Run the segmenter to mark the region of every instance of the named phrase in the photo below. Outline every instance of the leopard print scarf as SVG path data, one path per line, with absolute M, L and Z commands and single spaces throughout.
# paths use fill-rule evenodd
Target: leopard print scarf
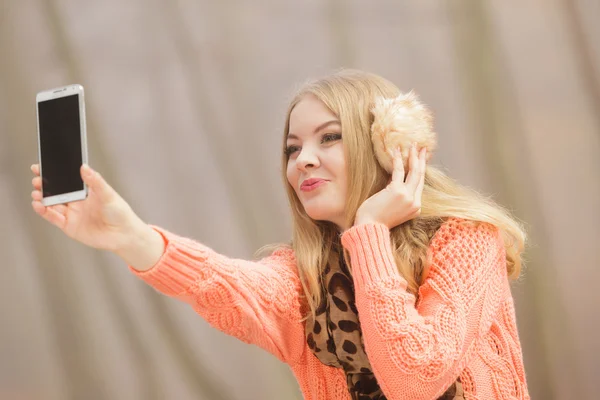
M 364 344 L 355 302 L 353 281 L 342 256 L 338 268 L 332 268 L 328 264 L 324 271 L 321 282 L 322 286 L 322 300 L 316 311 L 316 317 L 309 316 L 306 322 L 305 331 L 307 343 L 309 347 L 315 355 L 323 364 L 343 369 L 346 375 L 348 388 L 353 400 L 382 400 L 386 399 L 372 371 L 370 363 L 365 351 Z M 438 399 L 459 400 L 464 399 L 462 386 L 459 379 Z

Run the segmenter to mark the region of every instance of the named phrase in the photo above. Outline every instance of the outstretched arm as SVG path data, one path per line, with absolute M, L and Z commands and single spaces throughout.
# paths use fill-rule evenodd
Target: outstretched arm
M 293 251 L 289 249 L 281 249 L 257 262 L 229 258 L 194 240 L 182 237 L 156 226 L 150 226 L 164 239 L 164 252 L 155 265 L 144 271 L 140 271 L 129 265 L 131 271 L 161 293 L 181 300 L 191 305 L 195 311 L 214 327 L 247 343 L 258 345 L 286 363 L 292 363 L 299 359 L 304 348 L 304 330 L 301 322 L 302 312 L 299 298 L 302 288 L 297 273 Z

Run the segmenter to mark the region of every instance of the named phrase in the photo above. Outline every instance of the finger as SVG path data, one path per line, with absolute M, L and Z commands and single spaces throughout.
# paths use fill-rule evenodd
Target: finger
M 62 215 L 65 215 L 68 209 L 67 205 L 62 204 L 58 204 L 58 205 L 49 206 L 49 207 L 57 212 Z M 41 191 L 35 190 L 31 192 L 32 200 L 41 202 L 43 200 L 43 196 Z
M 109 200 L 114 193 L 114 191 L 110 185 L 105 181 L 101 175 L 86 164 L 83 164 L 80 171 L 81 176 L 84 181 L 99 197 L 101 201 Z
M 53 208 L 44 206 L 41 202 L 37 201 L 32 201 L 32 206 L 35 212 L 54 225 L 62 229 L 64 225 L 66 220 L 65 216 L 61 214 L 54 209 Z
M 425 147 L 421 151 L 420 158 L 421 170 L 420 179 L 418 184 L 414 195 L 415 203 L 419 205 L 419 208 L 421 204 L 422 194 L 424 186 L 424 182 L 426 167 L 426 154 L 427 152 Z
M 49 207 L 52 209 L 62 215 L 65 216 L 68 209 L 67 205 L 61 204 L 57 205 L 56 205 Z
M 410 151 L 409 160 L 409 170 L 408 175 L 406 180 L 406 184 L 414 190 L 415 190 L 419 182 L 420 176 L 420 165 L 419 158 L 417 153 L 416 144 L 414 144 Z
M 393 162 L 392 181 L 404 182 L 404 178 L 405 174 L 404 165 L 402 157 L 401 147 L 397 147 L 393 152 Z
M 40 175 L 39 170 L 39 164 L 32 164 L 31 167 L 31 171 L 36 175 Z
M 40 190 L 42 189 L 42 180 L 40 176 L 37 176 L 32 179 L 32 184 L 35 189 Z

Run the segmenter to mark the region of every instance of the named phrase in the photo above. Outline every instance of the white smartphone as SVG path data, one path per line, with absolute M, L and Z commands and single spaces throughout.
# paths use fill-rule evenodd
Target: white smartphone
M 38 143 L 40 174 L 42 181 L 43 204 L 47 206 L 87 199 L 88 189 L 81 177 L 80 169 L 83 164 L 88 163 L 84 91 L 83 85 L 74 84 L 39 92 L 36 97 L 37 109 Z

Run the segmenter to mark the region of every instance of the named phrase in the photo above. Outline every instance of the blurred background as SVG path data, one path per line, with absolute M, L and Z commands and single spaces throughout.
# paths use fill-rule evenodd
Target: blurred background
M 146 221 L 198 240 L 231 257 L 250 259 L 261 245 L 290 240 L 291 226 L 279 165 L 286 106 L 298 84 L 345 66 L 381 74 L 406 91 L 414 89 L 435 114 L 440 147 L 432 161 L 462 183 L 494 197 L 525 223 L 531 238 L 524 275 L 513 287 L 529 387 L 533 399 L 597 399 L 600 364 L 599 320 L 600 164 L 600 4 L 597 0 L 503 1 L 277 1 L 146 1 L 0 0 L 0 251 L 2 255 L 0 285 L 0 399 L 212 399 L 301 399 L 299 389 L 287 366 L 257 347 L 246 345 L 211 328 L 187 306 L 157 293 L 132 275 L 120 259 L 73 242 L 36 215 L 31 208 L 31 164 L 38 162 L 35 103 L 36 92 L 77 82 L 85 87 L 90 162 Z

